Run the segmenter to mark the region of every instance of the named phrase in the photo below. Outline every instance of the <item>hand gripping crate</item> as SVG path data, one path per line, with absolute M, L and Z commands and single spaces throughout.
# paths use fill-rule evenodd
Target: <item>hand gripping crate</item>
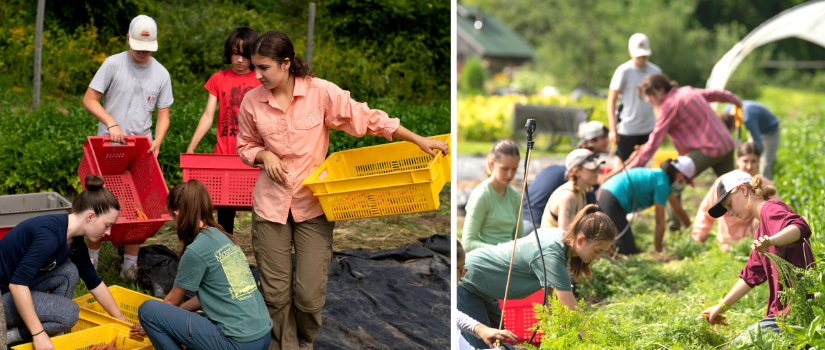
M 120 203 L 120 211 L 118 220 L 112 228 L 111 235 L 105 237 L 101 240 L 111 240 L 113 245 L 140 244 L 157 232 L 164 223 L 171 220 L 165 208 L 165 202 L 169 191 L 156 158 L 151 153 L 147 153 L 151 145 L 148 136 L 126 136 L 124 145 L 111 144 L 109 136 L 93 136 L 87 138 L 84 148 L 84 154 L 78 169 L 78 175 L 85 190 L 85 179 L 88 174 L 102 175 L 105 180 L 104 186 L 112 192 Z
M 504 312 L 504 328 L 513 332 L 518 338 L 518 343 L 527 342 L 538 322 L 535 316 L 534 308 L 534 304 L 542 304 L 544 289 L 542 289 L 525 299 L 515 300 L 508 299 L 506 305 Z M 537 332 L 532 344 L 536 346 L 540 344 L 542 333 Z M 499 307 L 503 306 L 503 301 L 499 300 Z
M 243 163 L 239 155 L 235 154 L 205 154 L 184 153 L 180 155 L 180 166 L 183 171 L 183 182 L 193 179 L 203 182 L 208 191 L 214 206 L 218 209 L 239 210 L 252 210 L 252 192 L 260 172 L 260 168 L 252 168 Z
M 439 150 L 435 158 L 425 153 L 416 145 L 410 142 L 393 143 L 332 153 L 302 184 L 310 188 L 321 204 L 328 220 L 332 221 L 403 214 L 426 211 L 436 210 L 440 203 L 438 195 L 445 183 L 450 182 L 450 157 L 444 157 Z M 431 137 L 450 143 L 450 134 Z
M 147 337 L 144 337 L 144 341 L 139 341 L 130 339 L 130 328 L 115 324 L 107 324 L 101 326 L 50 338 L 55 349 L 66 350 L 87 350 L 93 345 L 105 345 L 115 340 L 116 349 L 127 350 L 153 350 L 156 348 L 150 344 Z M 13 350 L 35 350 L 32 343 L 25 344 L 12 347 Z
M 0 239 L 18 224 L 30 218 L 45 215 L 67 213 L 71 212 L 71 203 L 59 194 L 54 192 L 43 192 L 39 193 L 12 195 L 0 196 Z
M 128 321 L 135 324 L 139 323 L 138 313 L 138 309 L 142 303 L 148 300 L 155 300 L 162 301 L 162 300 L 151 296 L 136 292 L 120 286 L 108 286 L 109 289 L 120 310 Z M 110 317 L 109 315 L 97 301 L 95 301 L 91 293 L 74 299 L 73 300 L 83 309 L 89 310 L 105 316 Z

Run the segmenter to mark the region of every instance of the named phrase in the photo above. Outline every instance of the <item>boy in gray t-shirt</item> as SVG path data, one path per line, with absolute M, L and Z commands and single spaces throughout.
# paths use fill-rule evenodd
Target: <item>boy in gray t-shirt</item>
M 173 102 L 171 80 L 168 71 L 158 62 L 151 57 L 151 52 L 157 51 L 157 26 L 153 19 L 144 15 L 139 15 L 131 21 L 126 39 L 131 49 L 107 58 L 95 75 L 86 92 L 83 101 L 84 106 L 99 122 L 97 136 L 111 136 L 112 142 L 122 143 L 125 136 L 147 136 L 151 139 L 152 113 L 157 107 L 157 118 L 156 133 L 149 152 L 153 152 L 156 158 L 170 122 L 169 108 Z M 139 245 L 126 245 L 121 276 L 136 279 Z M 96 268 L 101 242 L 90 242 L 89 247 L 90 258 Z M 102 97 L 104 104 L 99 103 Z
M 609 87 L 608 104 L 609 135 L 611 143 L 617 143 L 617 153 L 622 161 L 626 161 L 636 146 L 645 144 L 655 125 L 655 119 L 653 107 L 638 96 L 636 91 L 638 84 L 649 74 L 661 74 L 662 70 L 654 64 L 646 60 L 652 53 L 647 35 L 637 33 L 630 37 L 628 51 L 631 59 L 618 67 L 615 72 Z M 620 93 L 623 106 L 619 118 L 619 122 L 615 119 L 616 101 Z
M 123 142 L 123 136 L 148 136 L 152 140 L 152 113 L 157 107 L 157 121 L 155 138 L 150 149 L 156 154 L 169 126 L 169 108 L 173 102 L 173 96 L 170 75 L 162 65 L 151 57 L 151 52 L 157 51 L 157 27 L 154 21 L 148 16 L 141 15 L 132 20 L 127 38 L 130 47 L 128 51 L 108 57 L 97 72 L 89 86 L 83 101 L 84 106 L 99 121 L 98 136 L 110 135 L 113 142 Z M 104 102 L 102 106 L 99 101 L 102 97 Z

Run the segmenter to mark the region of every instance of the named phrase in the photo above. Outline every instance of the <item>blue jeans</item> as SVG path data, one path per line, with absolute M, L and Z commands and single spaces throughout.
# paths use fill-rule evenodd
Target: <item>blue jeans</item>
M 271 338 L 271 334 L 267 333 L 260 338 L 249 342 L 238 342 L 224 335 L 218 324 L 207 318 L 205 314 L 191 312 L 158 300 L 148 300 L 141 305 L 138 310 L 140 322 L 145 332 L 155 347 L 160 350 L 165 349 L 183 349 L 182 345 L 194 350 L 205 349 L 264 350 L 268 348 Z
M 489 327 L 497 329 L 499 325 L 502 315 L 498 300 L 488 301 L 459 286 L 457 289 L 457 309 L 479 322 Z M 469 344 L 478 349 L 486 349 L 490 347 L 479 337 L 472 333 L 462 332 L 462 335 Z
M 731 345 L 736 346 L 751 342 L 750 341 L 750 332 L 755 334 L 757 327 L 761 327 L 761 331 L 763 334 L 770 331 L 774 332 L 779 333 L 781 332 L 780 328 L 776 321 L 774 317 L 765 318 L 750 326 L 747 330 L 743 332 L 736 338 L 734 340 Z
M 28 283 L 35 311 L 46 333 L 51 336 L 58 333 L 70 330 L 78 320 L 79 314 L 79 306 L 71 299 L 73 295 L 79 277 L 77 268 L 72 262 L 67 261 L 48 271 L 41 271 Z M 32 340 L 31 334 L 17 310 L 11 292 L 2 295 L 2 300 L 5 311 L 5 317 L 8 329 L 18 328 L 21 338 L 28 343 Z M 36 332 L 41 331 L 37 328 Z

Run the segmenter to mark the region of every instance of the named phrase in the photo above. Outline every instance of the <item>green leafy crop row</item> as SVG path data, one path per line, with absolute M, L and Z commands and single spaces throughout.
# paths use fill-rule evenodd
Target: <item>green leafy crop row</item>
M 83 154 L 83 145 L 87 136 L 96 135 L 97 121 L 83 108 L 79 101 L 62 112 L 50 103 L 42 105 L 39 109 L 33 112 L 21 109 L 13 110 L 7 106 L 0 109 L 0 155 L 0 175 L 0 194 L 29 193 L 47 191 L 55 191 L 67 196 L 74 196 L 81 190 L 77 169 Z M 173 104 L 170 111 L 171 124 L 163 143 L 158 159 L 167 184 L 171 186 L 181 181 L 182 173 L 179 167 L 179 154 L 185 152 L 206 102 L 189 100 Z M 380 100 L 369 107 L 385 110 L 391 117 L 399 117 L 402 125 L 423 136 L 430 136 L 450 133 L 450 110 L 448 102 L 432 102 L 426 105 L 397 104 L 389 100 Z M 366 136 L 362 138 L 356 138 L 334 130 L 330 135 L 329 153 L 347 149 L 364 147 L 389 142 L 382 137 Z M 214 126 L 198 145 L 196 153 L 213 153 L 216 137 Z

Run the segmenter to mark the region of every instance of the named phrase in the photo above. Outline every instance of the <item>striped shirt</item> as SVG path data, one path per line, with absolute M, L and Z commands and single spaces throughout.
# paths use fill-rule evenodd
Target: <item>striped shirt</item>
M 726 102 L 741 106 L 741 100 L 731 92 L 724 90 L 710 90 L 693 88 L 688 86 L 673 88 L 673 89 L 664 97 L 655 126 L 646 144 L 642 146 L 637 156 L 628 167 L 635 167 L 642 166 L 650 159 L 661 144 L 666 134 L 670 137 L 672 143 L 680 155 L 686 155 L 689 151 L 698 149 L 707 156 L 713 158 L 718 158 L 732 151 L 735 147 L 734 140 L 724 123 L 710 107 L 708 102 Z

